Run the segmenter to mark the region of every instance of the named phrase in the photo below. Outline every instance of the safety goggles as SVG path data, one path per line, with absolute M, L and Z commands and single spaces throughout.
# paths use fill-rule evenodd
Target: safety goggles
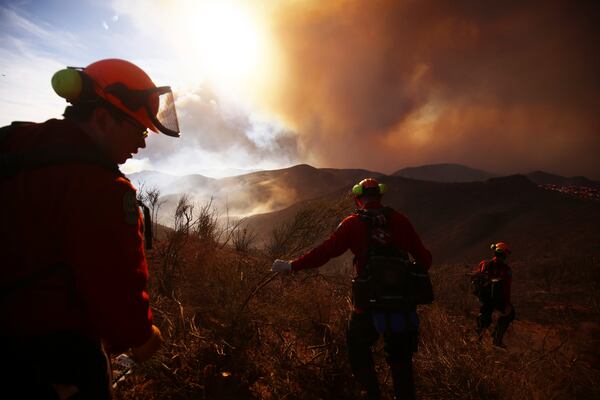
M 123 114 L 122 118 L 136 128 L 140 133 L 143 137 L 145 140 L 148 136 L 148 129 L 140 124 L 135 119 L 124 113 L 121 114 Z
M 178 137 L 180 132 L 175 106 L 174 97 L 170 86 L 165 86 L 139 90 L 137 89 L 129 89 L 124 83 L 116 83 L 106 87 L 104 91 L 114 96 L 120 100 L 126 108 L 133 112 L 144 109 L 148 117 L 154 126 L 161 132 L 169 136 Z

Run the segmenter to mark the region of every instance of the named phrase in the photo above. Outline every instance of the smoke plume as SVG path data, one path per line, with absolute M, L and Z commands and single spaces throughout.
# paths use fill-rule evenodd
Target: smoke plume
M 539 1 L 477 2 L 410 1 L 329 1 L 279 2 L 272 19 L 284 60 L 283 78 L 270 95 L 270 107 L 282 115 L 299 134 L 303 158 L 314 165 L 334 167 L 361 167 L 389 173 L 405 166 L 441 162 L 456 162 L 496 172 L 528 172 L 537 168 L 568 175 L 583 174 L 600 179 L 600 119 L 598 111 L 600 100 L 599 14 L 593 2 Z

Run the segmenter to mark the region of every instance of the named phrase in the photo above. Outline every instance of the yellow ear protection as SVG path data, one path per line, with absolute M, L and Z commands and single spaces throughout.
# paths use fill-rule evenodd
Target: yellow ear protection
M 358 184 L 355 184 L 352 189 L 352 193 L 356 196 L 361 196 L 366 193 L 367 193 L 369 188 L 365 190 L 362 185 Z M 379 183 L 378 186 L 378 194 L 382 195 L 383 194 L 387 192 L 387 187 L 385 184 Z
M 74 67 L 68 67 L 65 69 L 59 70 L 52 76 L 51 83 L 54 90 L 59 96 L 64 98 L 72 104 L 80 104 L 86 102 L 93 102 L 102 100 L 96 93 L 93 88 L 94 82 L 88 75 L 84 73 L 82 68 Z M 121 96 L 127 89 L 123 83 L 110 85 L 105 92 L 111 93 L 121 100 Z M 132 101 L 128 99 L 128 101 L 122 100 L 126 107 L 132 109 Z M 141 108 L 142 104 L 135 103 L 135 109 Z M 105 101 L 106 104 L 111 106 L 112 109 L 119 110 L 111 104 Z M 114 92 L 110 90 L 113 86 L 117 86 Z M 120 115 L 121 110 L 115 115 Z M 147 130 L 144 135 L 147 136 Z
M 96 97 L 93 88 L 93 81 L 83 72 L 81 68 L 73 67 L 66 67 L 68 68 L 57 71 L 52 77 L 51 81 L 52 87 L 57 94 L 71 103 L 76 102 L 94 100 Z
M 71 103 L 89 100 L 95 100 L 99 99 L 93 89 L 93 81 L 88 75 L 84 73 L 82 68 L 74 67 L 69 67 L 56 72 L 51 79 L 52 86 L 54 90 L 59 96 L 64 98 Z M 149 95 L 162 88 L 154 88 L 146 90 L 134 90 L 130 89 L 123 83 L 115 83 L 106 87 L 104 91 L 118 98 L 130 111 L 135 111 L 145 106 Z

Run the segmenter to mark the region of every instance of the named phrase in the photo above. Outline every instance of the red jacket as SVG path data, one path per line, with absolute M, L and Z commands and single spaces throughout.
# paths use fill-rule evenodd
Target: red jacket
M 148 273 L 141 232 L 141 216 L 135 200 L 135 188 L 121 175 L 113 163 L 114 170 L 92 163 L 72 163 L 60 165 L 56 164 L 24 171 L 4 180 L 0 176 L 0 222 L 0 290 L 40 270 L 61 263 L 65 265 L 65 269 L 27 286 L 16 289 L 0 300 L 0 325 L 2 334 L 21 338 L 68 330 L 82 333 L 96 340 L 104 339 L 116 352 L 142 344 L 150 338 L 152 320 L 146 288 Z M 49 153 L 57 149 L 72 154 L 93 153 L 102 156 L 83 132 L 70 121 L 52 119 L 40 124 L 28 124 L 17 128 L 4 144 L 0 143 L 0 153 L 35 152 Z
M 353 262 L 358 276 L 366 264 L 369 242 L 368 233 L 369 223 L 357 214 L 352 214 L 343 220 L 330 238 L 306 254 L 296 259 L 291 262 L 293 271 L 320 267 L 332 258 L 339 256 L 350 248 L 355 257 Z M 432 261 L 431 253 L 424 246 L 412 225 L 405 215 L 394 210 L 388 218 L 386 227 L 391 233 L 390 241 L 399 248 L 406 251 L 421 265 L 426 269 L 430 268 Z
M 502 290 L 502 298 L 505 304 L 511 304 L 512 269 L 503 261 L 495 257 L 491 260 L 482 260 L 480 263 L 478 268 L 479 272 L 486 272 L 491 279 L 500 279 L 503 281 Z

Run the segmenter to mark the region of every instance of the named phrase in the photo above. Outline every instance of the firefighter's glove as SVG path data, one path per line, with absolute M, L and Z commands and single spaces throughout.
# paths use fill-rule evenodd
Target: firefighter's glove
M 272 266 L 271 271 L 278 272 L 285 272 L 283 273 L 291 272 L 292 267 L 290 262 L 288 261 L 278 259 L 276 260 L 275 260 Z
M 146 361 L 151 358 L 154 353 L 160 348 L 163 342 L 162 336 L 160 330 L 154 325 L 152 325 L 152 333 L 149 339 L 142 345 L 131 349 L 132 359 L 137 362 L 142 362 Z

